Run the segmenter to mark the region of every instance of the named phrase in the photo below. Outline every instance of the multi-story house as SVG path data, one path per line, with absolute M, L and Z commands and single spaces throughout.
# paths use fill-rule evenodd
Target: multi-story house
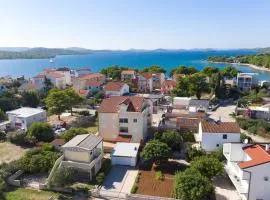
M 11 125 L 11 128 L 20 129 L 27 131 L 30 125 L 34 122 L 46 122 L 47 118 L 47 114 L 45 110 L 37 108 L 23 107 L 18 109 L 6 112 L 7 116 L 8 114 L 8 119 Z
M 153 82 L 152 78 L 147 78 L 141 75 L 138 75 L 137 78 L 137 92 L 142 93 L 151 93 L 153 90 Z
M 60 164 L 59 167 L 71 167 L 76 169 L 83 174 L 86 174 L 87 179 L 91 181 L 93 177 L 97 174 L 100 169 L 102 164 L 103 152 L 103 141 L 101 137 L 93 135 L 94 134 L 84 134 L 82 135 L 78 135 L 76 136 L 68 142 L 64 144 L 61 148 L 63 152 L 63 156 L 60 158 L 62 159 Z
M 237 87 L 242 91 L 247 92 L 253 88 L 254 87 L 258 86 L 258 80 L 257 78 L 258 74 L 256 73 L 238 73 L 237 76 Z
M 172 91 L 176 86 L 176 81 L 172 80 L 164 80 L 164 81 L 161 87 L 161 93 L 164 94 L 170 94 Z
M 143 72 L 145 73 L 141 73 L 141 74 L 144 78 L 148 80 L 150 79 L 152 80 L 152 84 L 153 90 L 159 89 L 160 90 L 163 83 L 165 79 L 165 77 L 164 73 L 157 73 L 147 72 Z
M 145 139 L 146 140 L 148 127 L 151 125 L 152 115 L 151 111 L 148 104 L 143 97 L 138 97 L 134 96 L 130 97 L 126 96 L 113 96 L 107 99 L 104 99 L 98 111 L 99 115 L 99 133 L 103 138 L 106 141 L 116 142 L 121 141 L 122 138 L 129 138 L 128 142 L 140 142 Z
M 108 82 L 105 86 L 104 84 L 103 90 L 104 88 L 105 95 L 106 97 L 115 96 L 121 96 L 125 94 L 129 93 L 129 85 L 123 82 Z
M 129 81 L 130 82 L 134 79 L 136 79 L 136 71 L 134 70 L 123 70 L 121 73 L 121 81 Z
M 251 144 L 231 143 L 227 143 L 223 145 L 223 154 L 227 160 L 227 162 L 225 166 L 225 170 L 232 182 L 240 196 L 242 200 L 268 200 L 270 196 L 270 157 L 269 144 Z
M 75 79 L 77 80 L 74 81 L 73 88 L 76 90 L 90 90 L 94 88 L 95 89 L 100 89 L 100 87 L 104 84 L 106 80 L 105 75 L 104 75 L 100 73 L 91 73 L 89 74 L 83 75 Z
M 38 75 L 33 77 L 31 81 L 32 84 L 34 84 L 38 85 L 42 87 L 44 86 L 44 81 L 45 83 L 46 76 L 42 74 L 40 74 Z
M 199 124 L 198 135 L 197 139 L 201 148 L 208 152 L 213 151 L 215 151 L 221 148 L 224 143 L 236 142 L 240 142 L 240 128 L 237 123 L 233 122 L 209 121 L 202 120 Z

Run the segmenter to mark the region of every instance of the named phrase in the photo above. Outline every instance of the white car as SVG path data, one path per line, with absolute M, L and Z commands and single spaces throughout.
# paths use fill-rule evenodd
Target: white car
M 55 135 L 61 136 L 59 135 L 63 135 L 61 134 L 67 130 L 64 128 L 59 128 L 61 129 L 57 129 L 54 133 L 55 133 Z

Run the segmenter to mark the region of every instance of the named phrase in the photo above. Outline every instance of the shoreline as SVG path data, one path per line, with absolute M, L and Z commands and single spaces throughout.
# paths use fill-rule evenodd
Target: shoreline
M 262 71 L 270 72 L 270 69 L 268 68 L 257 66 L 252 64 L 242 63 L 234 63 L 224 62 L 220 62 L 208 61 L 206 62 L 213 63 L 227 64 L 236 65 L 241 65 L 248 66 L 248 67 Z

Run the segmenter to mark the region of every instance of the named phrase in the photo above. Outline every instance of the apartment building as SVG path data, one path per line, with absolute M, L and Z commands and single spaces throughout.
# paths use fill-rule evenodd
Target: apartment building
M 110 98 L 103 100 L 102 104 L 98 110 L 99 115 L 99 133 L 105 141 L 121 142 L 123 138 L 129 138 L 127 142 L 140 142 L 147 138 L 147 130 L 151 123 L 152 117 L 150 109 L 147 103 L 143 97 L 138 97 L 134 96 L 130 97 L 120 96 L 111 96 Z
M 143 72 L 145 73 L 141 73 L 141 77 L 142 76 L 146 79 L 148 80 L 151 79 L 152 85 L 152 89 L 155 90 L 160 90 L 162 85 L 165 80 L 165 76 L 164 73 L 157 73 L 147 72 Z M 150 89 L 149 87 L 148 89 Z
M 123 82 L 117 81 L 119 82 L 109 82 L 103 87 L 105 94 L 106 97 L 115 96 L 121 96 L 125 94 L 129 93 L 129 85 Z
M 270 157 L 269 144 L 252 144 L 230 143 L 225 143 L 223 146 L 223 154 L 227 160 L 225 167 L 225 170 L 232 182 L 240 196 L 242 200 L 268 200 L 270 196 L 270 161 Z
M 241 91 L 246 92 L 247 92 L 253 88 L 253 87 L 258 86 L 258 78 L 257 80 L 258 74 L 256 73 L 238 73 L 237 76 L 237 86 Z
M 176 87 L 177 82 L 173 80 L 164 80 L 164 81 L 161 87 L 161 93 L 164 94 L 171 94 L 172 90 Z
M 74 80 L 73 88 L 76 90 L 84 90 L 101 89 L 101 87 L 105 82 L 106 80 L 105 75 L 104 75 L 100 73 L 92 73 L 84 75 L 83 75 L 79 77 Z
M 136 71 L 134 70 L 123 70 L 121 73 L 121 81 L 129 81 L 130 82 L 134 79 L 136 79 Z

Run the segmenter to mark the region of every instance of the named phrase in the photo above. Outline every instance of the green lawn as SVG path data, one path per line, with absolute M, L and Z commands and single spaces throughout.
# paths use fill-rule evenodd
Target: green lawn
M 9 192 L 5 193 L 5 196 L 6 200 L 48 200 L 51 196 L 56 197 L 58 196 L 58 194 L 53 192 L 45 191 L 39 190 L 41 191 L 30 189 L 22 188 L 18 188 L 14 190 Z

